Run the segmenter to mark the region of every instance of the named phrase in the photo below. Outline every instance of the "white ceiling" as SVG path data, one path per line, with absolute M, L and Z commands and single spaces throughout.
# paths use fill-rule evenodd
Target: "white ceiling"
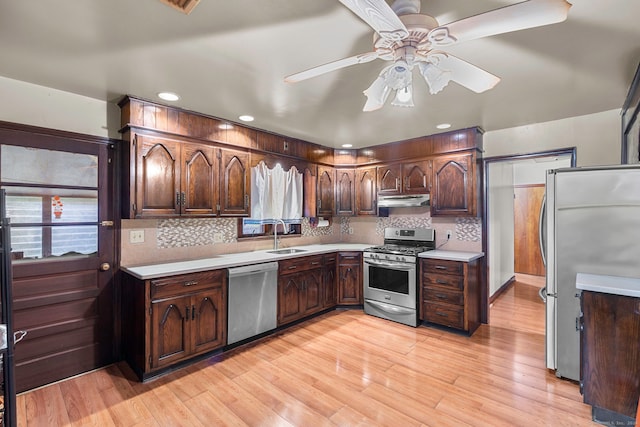
M 479 126 L 488 131 L 621 108 L 640 57 L 640 0 L 572 0 L 567 22 L 463 43 L 447 50 L 503 79 L 494 89 L 479 95 L 453 83 L 436 95 L 430 95 L 423 79 L 414 79 L 414 109 L 389 106 L 367 114 L 361 111 L 366 99 L 363 93 L 386 63 L 380 60 L 358 65 L 295 84 L 285 84 L 282 77 L 321 64 L 371 50 L 372 30 L 337 0 L 204 0 L 187 16 L 156 0 L 0 0 L 0 75 L 116 103 L 124 93 L 157 101 L 156 94 L 163 89 L 181 94 L 176 106 L 233 121 L 243 113 L 257 117 L 251 126 L 335 147 L 348 142 L 360 147 L 437 133 L 436 124 L 449 121 L 454 129 Z M 445 23 L 519 1 L 509 0 L 422 0 L 422 11 Z

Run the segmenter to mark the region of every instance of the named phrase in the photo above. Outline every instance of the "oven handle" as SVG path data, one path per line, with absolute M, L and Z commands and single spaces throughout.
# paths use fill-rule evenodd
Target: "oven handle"
M 398 264 L 383 263 L 372 261 L 365 259 L 364 262 L 371 265 L 389 268 L 391 269 L 407 271 L 414 269 L 415 269 L 415 265 L 413 264 L 410 265 Z

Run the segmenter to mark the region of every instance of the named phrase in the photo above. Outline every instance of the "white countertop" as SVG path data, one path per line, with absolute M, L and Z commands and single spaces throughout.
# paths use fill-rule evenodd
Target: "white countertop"
M 576 288 L 581 290 L 605 293 L 640 298 L 640 278 L 633 278 L 591 274 L 581 273 L 577 273 L 576 280 Z
M 425 258 L 447 260 L 457 261 L 468 262 L 478 259 L 484 256 L 483 252 L 450 251 L 446 250 L 432 250 L 434 251 L 423 252 L 418 255 L 421 258 Z
M 121 268 L 122 270 L 139 279 L 143 280 L 175 275 L 232 267 L 275 261 L 288 258 L 292 258 L 338 251 L 361 251 L 374 245 L 371 244 L 358 244 L 339 243 L 335 244 L 326 244 L 295 246 L 296 249 L 303 249 L 303 252 L 288 254 L 272 254 L 268 250 L 216 255 L 210 258 L 192 260 Z

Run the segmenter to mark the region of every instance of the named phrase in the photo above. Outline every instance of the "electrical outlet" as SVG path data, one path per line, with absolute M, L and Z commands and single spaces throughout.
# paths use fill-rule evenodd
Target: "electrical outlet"
M 145 239 L 145 234 L 144 230 L 130 230 L 129 241 L 133 244 L 140 243 L 144 243 Z
M 449 240 L 450 239 L 452 235 L 452 231 L 451 230 L 447 230 L 446 232 L 447 236 L 447 240 Z
M 213 238 L 213 242 L 216 243 L 222 243 L 223 241 L 223 237 L 222 233 L 214 233 Z
M 354 232 L 353 227 L 349 227 L 348 230 L 348 234 L 352 235 Z

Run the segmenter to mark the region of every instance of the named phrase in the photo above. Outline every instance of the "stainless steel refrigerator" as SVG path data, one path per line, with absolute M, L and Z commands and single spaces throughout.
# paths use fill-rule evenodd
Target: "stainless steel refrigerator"
M 566 168 L 547 171 L 545 205 L 542 215 L 541 241 L 546 262 L 546 287 L 543 292 L 546 296 L 546 363 L 548 368 L 555 369 L 557 377 L 580 380 L 580 294 L 575 285 L 577 272 L 627 277 L 640 277 L 640 184 L 640 165 L 590 168 Z

